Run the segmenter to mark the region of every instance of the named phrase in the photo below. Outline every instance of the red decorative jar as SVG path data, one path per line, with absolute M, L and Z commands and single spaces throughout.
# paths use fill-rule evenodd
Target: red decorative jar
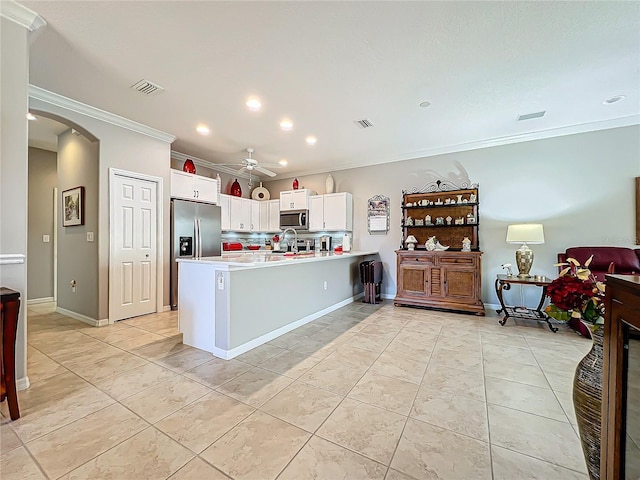
M 293 189 L 296 190 L 299 188 L 299 183 L 297 179 L 298 178 L 294 178 L 293 183 Z
M 240 185 L 236 178 L 230 188 L 230 194 L 234 196 L 241 197 L 242 195 L 242 190 Z
M 187 172 L 188 173 L 195 174 L 196 172 L 196 168 L 192 160 L 191 159 L 187 159 L 184 164 L 183 167 L 183 171 Z

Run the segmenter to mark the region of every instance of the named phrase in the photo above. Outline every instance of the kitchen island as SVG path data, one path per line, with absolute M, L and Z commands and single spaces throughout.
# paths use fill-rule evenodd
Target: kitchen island
M 185 344 L 207 351 L 222 359 L 230 359 L 354 301 L 364 293 L 359 277 L 359 265 L 361 261 L 377 259 L 377 251 L 353 251 L 349 253 L 328 252 L 293 255 L 279 255 L 266 252 L 237 254 L 193 259 L 178 259 L 178 306 L 179 326 Z

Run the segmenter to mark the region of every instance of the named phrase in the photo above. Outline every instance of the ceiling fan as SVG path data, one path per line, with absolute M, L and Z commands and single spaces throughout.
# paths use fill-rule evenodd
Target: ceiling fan
M 218 165 L 233 166 L 242 166 L 237 172 L 242 173 L 247 170 L 249 174 L 249 186 L 252 186 L 252 180 L 251 176 L 253 171 L 259 172 L 266 175 L 270 177 L 276 176 L 276 173 L 264 167 L 267 166 L 270 168 L 282 168 L 282 165 L 276 164 L 259 164 L 257 160 L 252 157 L 254 150 L 253 148 L 247 148 L 248 157 L 241 159 L 241 163 L 225 164 L 220 164 Z

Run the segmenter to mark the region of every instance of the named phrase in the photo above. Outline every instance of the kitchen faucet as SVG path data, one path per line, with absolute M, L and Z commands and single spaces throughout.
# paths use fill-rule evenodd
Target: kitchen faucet
M 291 252 L 297 253 L 298 252 L 297 239 L 297 231 L 293 228 L 289 227 L 285 229 L 284 230 L 281 236 L 281 240 L 286 246 L 285 237 L 285 236 L 288 231 L 292 231 L 294 234 L 294 241 Z

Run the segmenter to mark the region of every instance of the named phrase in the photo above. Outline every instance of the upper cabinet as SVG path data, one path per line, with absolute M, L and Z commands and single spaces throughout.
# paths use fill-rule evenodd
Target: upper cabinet
M 177 170 L 171 169 L 171 197 L 174 198 L 217 204 L 219 202 L 218 195 L 218 189 L 217 180 Z
M 260 214 L 259 223 L 259 230 L 262 232 L 276 232 L 280 231 L 279 220 L 279 200 L 270 200 L 268 201 L 259 201 L 258 204 Z
M 308 189 L 297 189 L 299 190 L 285 191 L 280 192 L 280 211 L 305 210 L 309 209 L 309 197 L 316 193 Z
M 353 205 L 352 194 L 345 192 L 313 196 L 309 197 L 309 231 L 353 231 Z

